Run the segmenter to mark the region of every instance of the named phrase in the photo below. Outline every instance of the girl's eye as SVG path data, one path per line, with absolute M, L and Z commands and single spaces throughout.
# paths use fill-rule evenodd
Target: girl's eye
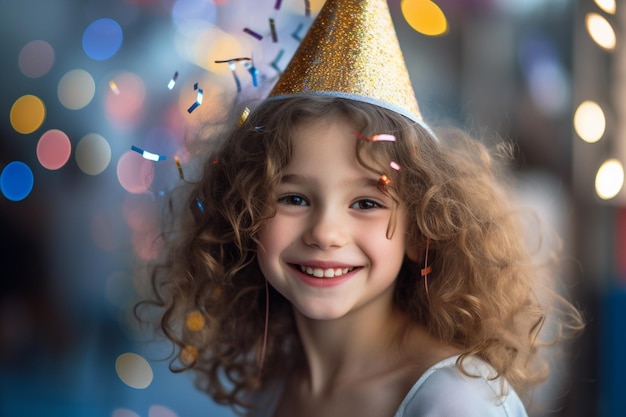
M 298 195 L 290 194 L 292 195 L 286 195 L 279 198 L 278 201 L 281 204 L 299 206 L 304 206 L 308 205 L 308 202 L 302 197 Z
M 382 208 L 383 206 L 375 201 L 366 199 L 362 199 L 357 201 L 350 206 L 352 208 L 362 210 L 368 210 L 378 208 Z

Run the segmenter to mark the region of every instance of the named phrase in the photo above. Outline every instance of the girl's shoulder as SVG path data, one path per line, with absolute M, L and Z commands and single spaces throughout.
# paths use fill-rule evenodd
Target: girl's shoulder
M 415 417 L 420 416 L 437 417 L 442 416 L 475 417 L 528 417 L 524 407 L 516 391 L 500 378 L 496 378 L 495 370 L 487 363 L 476 357 L 468 357 L 462 362 L 465 373 L 456 365 L 458 355 L 443 360 L 430 367 L 415 383 L 402 402 L 394 417 Z

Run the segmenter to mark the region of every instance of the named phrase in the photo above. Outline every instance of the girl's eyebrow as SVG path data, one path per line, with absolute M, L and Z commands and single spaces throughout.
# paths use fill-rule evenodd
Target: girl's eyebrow
M 362 177 L 355 177 L 345 180 L 338 184 L 341 187 L 372 188 L 379 190 L 379 178 Z M 318 181 L 314 178 L 298 174 L 286 174 L 281 177 L 281 184 L 302 185 L 311 184 L 315 185 Z

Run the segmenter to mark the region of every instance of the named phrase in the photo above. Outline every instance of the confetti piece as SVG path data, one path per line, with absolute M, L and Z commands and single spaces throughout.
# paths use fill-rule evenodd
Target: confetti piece
M 302 38 L 299 33 L 302 29 L 303 28 L 303 24 L 301 22 L 296 29 L 291 35 L 293 38 L 299 42 L 303 41 L 302 40 Z
M 382 174 L 380 178 L 379 179 L 379 188 L 384 191 L 391 181 L 390 180 L 385 174 Z
M 198 83 L 195 83 L 194 86 L 194 91 L 198 89 Z
M 273 18 L 269 18 L 270 30 L 271 30 L 272 40 L 275 44 L 276 43 L 278 42 L 276 29 L 275 25 L 275 21 Z
M 245 122 L 250 112 L 250 110 L 247 106 L 243 111 L 238 122 L 238 126 L 242 126 Z
M 205 324 L 205 320 L 201 312 L 196 310 L 188 314 L 186 318 L 186 323 L 187 329 L 193 332 L 201 331 Z
M 131 145 L 131 150 L 132 150 L 139 153 L 143 156 L 143 158 L 153 161 L 162 161 L 166 159 L 166 157 L 164 156 L 149 152 L 141 149 L 133 145 L 132 147 Z
M 220 163 L 219 162 L 219 161 L 217 157 L 215 157 L 212 162 L 214 164 Z
M 112 91 L 115 95 L 119 95 L 120 93 L 120 91 L 115 81 L 114 80 L 110 80 L 112 81 L 109 81 L 109 86 Z
M 171 79 L 168 84 L 168 89 L 171 90 L 173 89 L 175 85 L 179 74 L 178 71 L 176 71 Z
M 204 206 L 202 202 L 199 198 L 200 197 L 196 197 L 195 200 L 196 205 L 202 214 L 203 212 L 204 214 Z
M 364 135 L 359 132 L 355 131 L 352 132 L 357 138 L 371 142 L 377 142 L 384 141 L 395 142 L 396 140 L 395 136 L 394 135 L 386 134 L 380 134 L 374 135 L 370 137 Z
M 390 163 L 390 167 L 395 170 L 398 171 L 400 170 L 400 165 L 394 161 L 391 161 Z
M 305 0 L 305 16 L 310 18 L 311 12 L 310 0 Z
M 185 180 L 182 167 L 180 161 L 179 157 L 176 154 L 174 157 L 175 163 L 178 169 L 180 179 L 183 180 Z
M 197 97 L 195 102 L 188 108 L 188 112 L 191 113 L 199 106 L 202 104 L 203 96 L 203 89 L 198 89 Z M 194 89 L 196 88 L 195 86 Z
M 274 8 L 275 10 L 279 10 L 281 6 L 282 0 L 276 0 L 276 2 Z
M 237 57 L 239 58 L 235 58 L 224 60 L 219 60 L 213 61 L 216 63 L 227 63 L 243 61 L 251 61 L 252 59 L 248 57 Z
M 195 347 L 190 345 L 186 345 L 181 351 L 179 356 L 182 363 L 186 366 L 190 366 L 194 364 L 197 360 L 199 355 L 198 349 Z
M 237 92 L 241 92 L 242 88 L 241 87 L 241 83 L 236 73 L 236 67 L 234 63 L 233 62 L 229 62 L 229 69 L 230 69 L 236 84 L 237 90 Z
M 258 40 L 262 40 L 263 38 L 263 36 L 256 32 L 248 28 L 245 28 L 243 31 L 248 34 L 252 36 Z
M 271 62 L 271 67 L 275 69 L 279 74 L 282 74 L 282 72 L 280 68 L 278 66 L 278 62 L 282 57 L 285 51 L 283 50 L 285 49 L 281 49 L 278 54 L 276 58 Z
M 252 78 L 253 86 L 256 87 L 258 86 L 258 71 L 254 65 L 254 64 L 248 62 L 244 62 L 244 66 L 248 71 L 250 74 Z

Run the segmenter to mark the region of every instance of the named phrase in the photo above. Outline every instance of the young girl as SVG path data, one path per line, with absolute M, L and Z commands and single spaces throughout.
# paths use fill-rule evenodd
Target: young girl
M 499 167 L 486 148 L 456 130 L 431 130 L 383 101 L 345 98 L 345 94 L 311 94 L 308 88 L 302 94 L 281 94 L 260 104 L 242 123 L 231 123 L 224 135 L 210 141 L 200 181 L 191 187 L 180 211 L 174 211 L 175 228 L 164 233 L 166 244 L 162 261 L 152 272 L 155 304 L 162 308 L 159 327 L 178 349 L 179 368 L 196 371 L 200 387 L 216 400 L 252 416 L 526 416 L 519 396 L 547 375 L 536 354 L 542 343 L 540 332 L 548 311 L 539 301 L 537 274 L 523 240 L 519 219 L 503 187 Z M 574 307 L 564 301 L 560 304 L 571 320 L 560 325 L 580 327 L 580 317 Z

